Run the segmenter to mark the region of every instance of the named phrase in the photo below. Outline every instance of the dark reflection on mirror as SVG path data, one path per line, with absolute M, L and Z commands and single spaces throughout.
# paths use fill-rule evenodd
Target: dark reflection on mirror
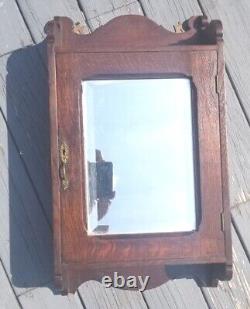
M 98 222 L 106 215 L 112 202 L 115 196 L 115 191 L 113 191 L 113 166 L 112 162 L 107 162 L 103 159 L 102 154 L 100 150 L 96 149 L 96 162 L 88 162 L 88 178 L 89 184 L 88 182 L 89 190 L 89 213 L 91 213 L 95 204 L 97 205 L 97 218 Z M 93 230 L 98 233 L 104 233 L 108 232 L 108 225 L 96 225 L 98 226 Z
M 186 78 L 173 78 L 167 79 L 94 80 L 82 82 L 83 94 L 82 98 L 83 112 L 83 121 L 86 181 L 88 234 L 130 234 L 192 231 L 196 229 L 193 141 L 191 91 L 190 80 Z

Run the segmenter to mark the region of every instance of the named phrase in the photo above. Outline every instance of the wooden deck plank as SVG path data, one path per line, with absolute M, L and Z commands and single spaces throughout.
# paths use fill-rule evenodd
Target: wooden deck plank
M 106 13 L 110 13 L 110 12 L 122 9 L 122 7 L 127 6 L 132 3 L 136 3 L 136 0 L 104 0 L 100 1 L 96 0 L 87 0 L 89 1 L 84 0 L 80 0 L 80 4 L 81 3 L 86 15 L 88 21 L 93 18 L 95 18 L 101 15 L 105 15 Z
M 5 272 L 3 267 L 1 263 L 0 264 L 0 308 L 3 309 L 18 309 L 21 307 L 20 306 L 13 291 Z
M 250 235 L 249 231 L 250 223 L 250 201 L 247 202 L 239 205 L 238 205 L 232 209 L 232 212 L 235 225 L 238 232 L 240 233 L 242 241 L 243 241 L 245 250 L 246 250 L 248 257 L 250 257 Z
M 133 3 L 128 4 L 110 12 L 108 12 L 93 18 L 89 20 L 88 21 L 89 27 L 90 25 L 91 30 L 94 30 L 100 26 L 106 23 L 113 18 L 122 15 L 127 15 L 131 14 L 142 15 L 142 11 L 141 8 L 137 2 L 133 2 Z
M 51 231 L 31 186 L 12 139 L 8 134 L 7 129 L 2 117 L 0 117 L 0 132 L 1 140 L 0 163 L 0 201 L 1 205 L 0 210 L 0 256 L 9 277 L 17 294 L 23 293 L 29 287 L 40 286 L 52 280 L 52 256 Z
M 15 52 L 11 55 L 7 55 L 0 58 L 0 76 L 1 80 L 0 97 L 0 106 L 10 129 L 15 139 L 15 142 L 21 154 L 22 159 L 32 180 L 37 193 L 49 220 L 51 219 L 51 206 L 50 165 L 49 134 L 48 94 L 47 79 L 46 71 L 36 47 L 29 47 Z
M 83 307 L 79 298 L 77 294 L 73 295 L 74 294 L 70 294 L 66 296 L 56 295 L 53 294 L 51 289 L 52 285 L 51 288 L 42 287 L 41 288 L 28 291 L 26 293 L 19 296 L 19 300 L 21 304 L 24 309 L 59 309 L 57 308 L 64 309 L 82 309 Z
M 174 27 L 178 22 L 182 22 L 194 15 L 202 15 L 200 8 L 197 1 L 189 0 L 178 0 L 174 1 L 172 0 L 168 1 L 162 0 L 153 0 L 155 1 L 147 0 L 140 0 L 143 10 L 147 16 L 159 24 L 167 28 L 171 31 L 174 31 Z
M 130 0 L 111 0 L 99 1 L 93 0 L 89 1 L 79 0 L 82 6 L 86 16 L 88 24 L 92 31 L 102 25 L 106 23 L 113 18 L 122 15 L 134 14 L 141 15 L 143 14 L 139 2 Z
M 249 157 L 250 149 L 250 129 L 246 119 L 243 113 L 237 98 L 228 78 L 226 76 L 225 82 L 226 90 L 227 112 L 227 121 L 228 143 L 228 153 L 230 189 L 230 203 L 232 208 L 239 203 L 246 201 L 248 199 L 250 191 L 250 155 Z
M 193 308 L 202 309 L 208 308 L 200 289 L 197 286 L 194 280 L 188 279 L 180 279 L 176 280 L 170 281 L 161 286 L 154 289 L 143 292 L 145 298 L 149 308 L 162 309 L 166 309 Z M 192 297 L 189 296 L 192 295 Z
M 206 15 L 214 19 L 220 19 L 223 21 L 226 61 L 231 75 L 243 105 L 248 115 L 248 119 L 250 119 L 250 101 L 249 103 L 250 91 L 249 83 L 250 77 L 250 72 L 249 68 L 250 64 L 250 56 L 249 52 L 250 48 L 250 42 L 249 38 L 250 32 L 250 25 L 249 21 L 250 9 L 250 2 L 247 0 L 230 1 L 226 0 L 219 0 L 215 1 L 211 0 L 200 0 L 200 2 Z
M 106 288 L 99 283 L 95 281 L 89 281 L 80 286 L 79 291 L 82 297 L 87 308 L 96 309 L 98 308 L 103 309 L 110 309 L 108 308 L 117 309 L 123 308 L 138 309 L 146 309 L 147 306 L 140 293 L 133 291 L 127 291 L 111 288 Z
M 71 0 L 69 1 L 65 0 L 57 1 L 59 0 L 54 1 L 46 0 L 41 1 L 39 0 L 17 0 L 18 3 L 22 11 L 23 15 L 32 34 L 36 42 L 37 43 L 45 38 L 44 27 L 46 23 L 54 18 L 54 16 L 66 16 L 71 18 L 75 22 L 79 22 L 86 27 L 87 31 L 88 31 L 83 13 L 80 10 L 76 0 Z
M 234 262 L 233 271 L 233 279 L 228 282 L 220 282 L 218 288 L 203 288 L 203 291 L 209 304 L 210 308 L 214 309 L 237 308 L 246 309 L 250 308 L 250 265 L 240 242 L 236 234 L 234 229 L 232 229 L 233 249 L 233 258 Z
M 32 40 L 27 29 L 20 13 L 16 4 L 15 0 L 1 0 L 0 3 L 0 35 L 1 39 L 0 50 L 0 55 L 4 54 L 17 49 L 24 46 L 32 44 Z

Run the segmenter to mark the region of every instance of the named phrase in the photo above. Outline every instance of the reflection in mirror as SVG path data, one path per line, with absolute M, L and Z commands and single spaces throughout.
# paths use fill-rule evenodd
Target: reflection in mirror
M 191 87 L 190 80 L 185 78 L 173 78 L 169 79 L 139 79 L 117 80 L 94 80 L 82 82 L 83 95 L 82 100 L 83 107 L 84 141 L 86 182 L 88 235 L 155 233 L 190 231 L 196 230 L 196 219 L 194 173 L 191 95 Z

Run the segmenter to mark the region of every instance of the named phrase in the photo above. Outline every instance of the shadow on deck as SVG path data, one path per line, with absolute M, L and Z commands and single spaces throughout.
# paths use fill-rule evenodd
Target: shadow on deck
M 12 277 L 12 283 L 17 287 L 22 288 L 43 286 L 52 281 L 53 273 L 52 248 L 51 213 L 51 202 L 49 129 L 48 92 L 46 62 L 46 43 L 42 43 L 16 51 L 9 57 L 7 65 L 7 106 L 8 144 L 9 183 L 10 223 L 10 265 Z

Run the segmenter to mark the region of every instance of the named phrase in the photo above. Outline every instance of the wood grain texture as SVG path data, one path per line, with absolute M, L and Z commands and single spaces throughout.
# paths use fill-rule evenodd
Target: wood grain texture
M 250 105 L 249 101 L 250 91 L 249 85 L 250 75 L 249 67 L 250 63 L 250 54 L 249 56 L 250 42 L 249 38 L 250 30 L 249 18 L 250 10 L 250 2 L 247 0 L 232 1 L 222 0 L 201 0 L 200 2 L 206 15 L 212 18 L 218 18 L 223 20 L 225 31 L 225 51 L 226 61 L 230 74 L 237 89 L 240 98 L 250 120 Z
M 3 309 L 7 309 L 11 308 L 12 309 L 16 309 L 20 308 L 19 304 L 15 295 L 13 291 L 8 278 L 7 277 L 1 262 L 0 263 L 0 308 Z
M 138 1 L 134 0 L 107 0 L 101 1 L 95 0 L 87 1 L 83 0 L 79 0 L 84 10 L 85 16 L 86 14 L 88 24 L 92 31 L 106 23 L 113 18 L 122 15 L 127 15 L 131 14 L 140 15 L 144 15 Z
M 134 271 L 135 266 L 141 267 L 141 274 L 146 275 L 148 266 L 155 265 L 195 263 L 223 263 L 231 265 L 231 255 L 225 255 L 225 249 L 231 247 L 230 241 L 224 241 L 230 233 L 227 220 L 221 234 L 221 212 L 228 213 L 228 201 L 222 202 L 222 184 L 224 184 L 223 195 L 227 196 L 227 185 L 221 170 L 221 163 L 227 148 L 220 148 L 225 137 L 222 125 L 224 110 L 219 108 L 224 106 L 223 59 L 216 55 L 220 52 L 221 26 L 219 22 L 208 22 L 199 16 L 188 21 L 189 31 L 178 35 L 168 31 L 142 16 L 122 16 L 113 20 L 90 35 L 77 36 L 72 31 L 72 22 L 67 18 L 56 18 L 46 26 L 50 65 L 49 70 L 51 78 L 56 74 L 57 78 L 50 85 L 51 94 L 57 93 L 49 102 L 52 113 L 51 126 L 58 121 L 58 127 L 51 131 L 51 144 L 54 150 L 52 163 L 54 200 L 53 209 L 58 214 L 54 217 L 55 237 L 56 245 L 55 257 L 56 263 L 63 270 L 56 273 L 57 282 L 61 281 L 62 292 L 73 292 L 82 280 L 93 279 L 99 280 L 106 272 L 119 271 L 123 273 Z M 195 87 L 197 100 L 193 103 L 197 110 L 196 124 L 199 140 L 198 144 L 201 199 L 203 218 L 198 230 L 188 235 L 155 235 L 109 238 L 88 237 L 84 228 L 86 221 L 85 215 L 86 203 L 84 188 L 84 173 L 81 123 L 80 82 L 93 76 L 121 75 L 130 76 L 134 74 L 172 74 L 173 72 L 182 76 L 191 76 Z M 69 190 L 60 190 L 58 186 L 58 160 L 56 155 L 58 152 L 56 144 L 66 142 L 70 150 L 70 158 L 67 169 L 67 177 L 70 183 Z M 223 280 L 227 277 L 214 272 L 213 274 Z M 152 276 L 152 283 L 151 287 L 158 285 Z M 214 87 L 218 78 L 218 88 Z M 50 60 L 56 58 L 56 64 Z
M 250 306 L 250 288 L 249 284 L 250 280 L 250 265 L 240 242 L 233 228 L 232 230 L 233 248 L 233 259 L 234 263 L 233 268 L 233 279 L 229 282 L 220 282 L 218 288 L 203 288 L 203 291 L 206 296 L 207 301 L 210 307 L 214 309 L 235 308 L 248 309 Z
M 83 14 L 80 10 L 76 0 L 71 0 L 69 1 L 65 0 L 59 1 L 61 0 L 52 0 L 54 1 L 46 0 L 42 1 L 38 0 L 17 0 L 18 3 L 23 13 L 24 17 L 31 32 L 36 42 L 37 43 L 44 39 L 45 36 L 44 29 L 45 24 L 55 16 L 67 16 L 71 18 L 76 22 L 80 22 L 86 29 L 86 33 L 89 31 L 87 26 L 85 22 L 85 19 Z
M 15 50 L 33 43 L 25 24 L 16 4 L 15 0 L 1 0 L 0 3 L 0 35 L 1 39 L 0 50 L 0 56 L 11 51 Z

